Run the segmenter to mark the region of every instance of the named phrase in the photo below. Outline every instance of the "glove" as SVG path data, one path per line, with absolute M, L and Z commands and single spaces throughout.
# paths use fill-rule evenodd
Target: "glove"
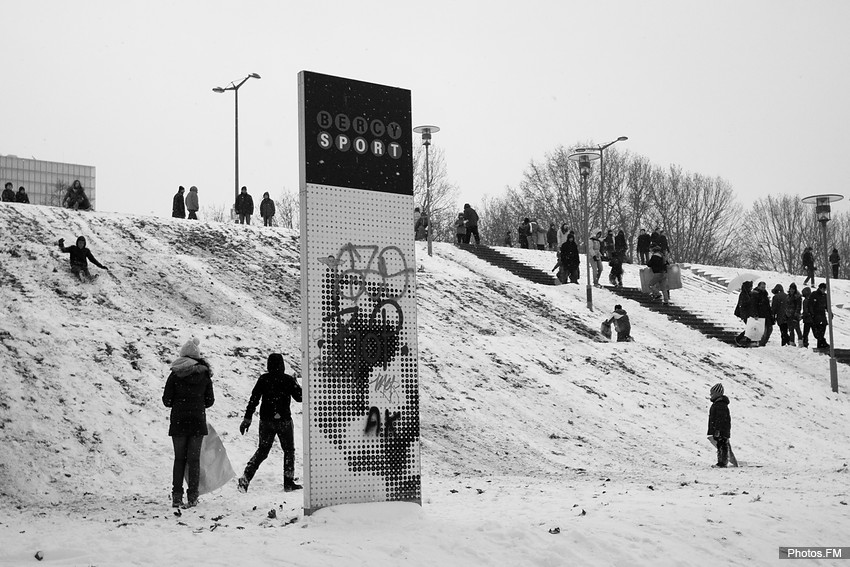
M 242 421 L 239 428 L 240 432 L 240 434 L 244 435 L 245 433 L 249 428 L 251 423 L 250 419 L 245 418 Z
M 64 247 L 64 238 L 60 238 L 58 241 L 58 243 L 60 247 Z
M 109 268 L 106 266 L 104 266 L 103 269 L 107 271 L 109 271 Z

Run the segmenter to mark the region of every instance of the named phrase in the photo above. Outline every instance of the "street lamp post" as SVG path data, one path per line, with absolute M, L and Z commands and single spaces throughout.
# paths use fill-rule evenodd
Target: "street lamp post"
M 432 223 L 430 205 L 431 207 L 431 198 L 430 189 L 431 185 L 429 155 L 429 148 L 431 144 L 431 134 L 440 131 L 439 127 L 431 125 L 422 125 L 414 128 L 413 132 L 421 134 L 422 143 L 425 148 L 426 153 L 425 160 L 426 194 L 425 204 L 423 202 L 423 209 L 426 214 L 428 221 L 428 226 L 426 231 L 427 247 L 428 256 L 432 256 Z
M 835 358 L 833 326 L 833 317 L 831 305 L 831 290 L 829 273 L 827 223 L 830 219 L 831 208 L 830 203 L 843 199 L 843 195 L 831 194 L 821 194 L 803 198 L 802 202 L 808 204 L 814 204 L 816 216 L 822 227 L 822 233 L 824 256 L 825 275 L 827 290 L 827 308 L 829 335 L 830 367 L 830 376 L 831 388 L 833 392 L 838 392 L 837 362 Z
M 629 140 L 627 136 L 622 136 L 606 144 L 600 146 L 585 148 L 579 148 L 575 151 L 595 151 L 599 153 L 600 167 L 600 220 L 601 224 L 600 228 L 606 235 L 605 209 L 604 186 L 604 150 L 617 142 Z
M 261 77 L 256 73 L 252 73 L 237 83 L 235 81 L 230 83 L 230 85 L 224 88 L 218 87 L 212 88 L 213 92 L 219 93 L 223 93 L 230 90 L 234 91 L 235 109 L 235 198 L 238 198 L 239 192 L 239 140 L 238 117 L 238 89 L 250 78 L 260 79 Z
M 584 230 L 586 254 L 586 267 L 587 285 L 586 289 L 587 301 L 587 308 L 593 312 L 592 294 L 591 273 L 589 214 L 589 199 L 587 185 L 587 180 L 591 171 L 591 162 L 601 158 L 600 153 L 596 151 L 583 149 L 579 149 L 567 156 L 569 160 L 578 162 L 581 182 L 581 189 L 583 200 Z

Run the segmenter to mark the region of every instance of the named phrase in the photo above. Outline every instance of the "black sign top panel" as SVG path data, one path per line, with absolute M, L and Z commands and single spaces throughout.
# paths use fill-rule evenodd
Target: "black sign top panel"
M 409 90 L 386 86 L 304 71 L 301 75 L 303 112 L 306 183 L 311 184 L 328 185 L 407 195 L 413 195 L 411 95 Z

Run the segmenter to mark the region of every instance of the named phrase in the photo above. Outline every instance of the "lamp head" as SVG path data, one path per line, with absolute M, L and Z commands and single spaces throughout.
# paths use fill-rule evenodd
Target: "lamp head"
M 214 91 L 212 92 L 220 93 L 224 93 L 225 91 L 226 90 L 220 87 L 216 87 L 212 89 Z
M 622 136 L 620 137 L 618 137 L 617 141 L 620 142 L 620 141 L 624 141 L 628 140 L 628 137 Z
M 252 78 L 260 79 L 262 77 L 258 74 L 256 73 L 252 73 L 248 76 Z
M 579 167 L 580 175 L 584 178 L 588 177 L 591 171 L 591 166 L 590 157 L 587 155 L 580 155 L 579 158 Z

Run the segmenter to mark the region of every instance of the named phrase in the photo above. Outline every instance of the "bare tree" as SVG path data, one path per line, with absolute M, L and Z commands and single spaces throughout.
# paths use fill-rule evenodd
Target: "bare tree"
M 460 209 L 457 204 L 458 188 L 449 180 L 444 151 L 438 147 L 431 146 L 428 155 L 430 175 L 430 187 L 426 182 L 425 159 L 425 147 L 420 144 L 414 150 L 413 160 L 414 170 L 414 200 L 417 206 L 428 213 L 432 236 L 433 240 L 448 241 L 455 241 L 455 229 L 454 222 Z
M 200 207 L 199 218 L 201 220 L 224 223 L 228 223 L 231 222 L 230 215 L 230 207 L 223 204 L 213 204 L 211 205 L 207 205 Z
M 300 205 L 299 194 L 295 192 L 291 192 L 284 189 L 278 199 L 274 200 L 275 204 L 276 214 L 274 218 L 274 225 L 277 226 L 299 230 L 300 228 Z
M 821 247 L 817 223 L 812 207 L 801 202 L 799 196 L 783 195 L 771 195 L 755 202 L 740 236 L 744 259 L 753 268 L 800 274 L 802 273 L 801 255 L 807 244 L 819 251 Z M 816 252 L 816 264 L 822 264 L 823 260 L 818 261 L 819 256 Z

